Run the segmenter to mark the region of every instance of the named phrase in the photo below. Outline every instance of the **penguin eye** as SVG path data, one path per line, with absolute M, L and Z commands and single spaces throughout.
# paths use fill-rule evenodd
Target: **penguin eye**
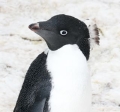
M 62 35 L 67 35 L 68 32 L 65 30 L 61 30 L 60 33 Z

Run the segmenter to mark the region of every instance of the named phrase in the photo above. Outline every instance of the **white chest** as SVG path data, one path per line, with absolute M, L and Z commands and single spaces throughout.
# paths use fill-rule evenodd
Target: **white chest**
M 90 112 L 91 106 L 91 93 L 90 78 L 87 65 L 86 58 L 77 46 L 78 45 L 66 45 L 56 51 L 49 51 L 47 61 L 47 67 L 50 73 L 51 73 L 52 81 L 52 88 L 49 101 L 50 111 L 51 112 Z

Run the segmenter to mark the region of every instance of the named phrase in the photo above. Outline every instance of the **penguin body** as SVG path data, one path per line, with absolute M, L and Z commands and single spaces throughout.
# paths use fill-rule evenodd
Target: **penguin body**
M 50 72 L 50 73 L 52 80 L 52 87 L 50 95 L 49 104 L 50 108 L 50 112 L 90 112 L 91 108 L 91 91 L 90 76 L 88 70 L 86 59 L 82 52 L 80 50 L 77 45 L 66 45 L 56 51 L 49 51 L 47 59 L 47 68 Z
M 47 53 L 41 53 L 32 63 L 28 70 L 21 90 L 15 107 L 14 112 L 90 112 L 91 110 L 91 88 L 89 71 L 87 65 L 87 60 L 89 59 L 90 49 L 89 32 L 87 26 L 81 21 L 71 16 L 65 15 L 61 14 L 63 15 L 58 15 L 53 17 L 47 21 L 40 22 L 32 24 L 29 27 L 30 29 L 39 35 L 45 40 L 47 44 L 49 49 Z

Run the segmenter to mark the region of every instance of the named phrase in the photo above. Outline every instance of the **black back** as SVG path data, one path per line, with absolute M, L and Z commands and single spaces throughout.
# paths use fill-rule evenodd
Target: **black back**
M 21 90 L 15 107 L 14 112 L 48 112 L 48 101 L 50 93 L 51 87 L 50 76 L 46 68 L 46 61 L 47 55 L 45 53 L 41 53 L 32 63 L 27 72 L 23 85 Z

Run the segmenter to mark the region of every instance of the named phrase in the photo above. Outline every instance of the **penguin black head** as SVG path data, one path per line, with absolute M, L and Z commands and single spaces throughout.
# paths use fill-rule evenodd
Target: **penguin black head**
M 50 50 L 56 50 L 60 48 L 65 45 L 70 44 L 77 44 L 87 59 L 89 58 L 90 45 L 89 44 L 89 38 L 90 38 L 88 29 L 86 25 L 86 24 L 79 20 L 71 16 L 66 15 L 62 14 L 60 15 L 58 15 L 54 16 L 50 19 L 46 21 L 36 23 L 29 25 L 29 28 L 36 33 L 42 37 L 46 42 Z

